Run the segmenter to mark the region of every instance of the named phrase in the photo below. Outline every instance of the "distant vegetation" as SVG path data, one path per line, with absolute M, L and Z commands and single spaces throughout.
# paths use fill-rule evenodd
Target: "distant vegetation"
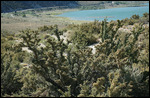
M 47 7 L 58 7 L 56 8 L 62 7 L 64 6 L 68 8 L 68 7 L 71 8 L 77 7 L 78 5 L 76 1 L 1 1 L 1 12 L 10 12 L 19 10 L 30 9 L 38 8 Z
M 81 24 L 71 24 L 62 30 L 59 29 L 58 25 L 43 26 L 38 28 L 37 30 L 28 29 L 20 31 L 20 33 L 14 33 L 2 32 L 1 35 L 1 97 L 148 97 L 149 95 L 149 14 L 144 12 L 143 17 L 139 17 L 138 15 L 134 15 L 129 19 L 107 22 L 107 19 L 101 22 L 96 20 L 93 22 Z M 92 49 L 87 47 L 94 44 L 97 43 L 96 50 L 95 54 L 92 53 Z M 68 39 L 64 40 L 65 34 L 69 34 Z M 22 51 L 26 47 L 29 51 Z
M 49 10 L 56 9 L 75 8 L 78 8 L 82 10 L 91 9 L 102 9 L 114 7 L 118 7 L 131 6 L 140 6 L 140 4 L 148 2 L 149 1 L 1 1 L 1 13 L 4 12 L 9 12 L 21 10 L 30 9 L 36 9 L 38 8 L 51 7 L 47 9 Z
M 94 9 L 92 10 L 99 9 L 113 8 L 116 7 L 124 7 L 131 6 L 129 7 L 136 6 L 143 6 L 140 4 L 145 3 L 147 2 L 145 1 L 146 2 L 137 1 L 139 2 L 135 1 L 96 1 L 92 2 L 88 1 L 79 1 L 79 4 L 82 5 L 78 7 L 82 10 L 89 10 Z
M 29 9 L 31 10 L 17 11 L 16 11 L 8 13 L 2 13 L 1 16 L 1 30 L 4 31 L 13 32 L 17 32 L 21 30 L 23 30 L 27 28 L 31 28 L 35 30 L 36 29 L 39 27 L 43 26 L 44 25 L 49 25 L 58 24 L 59 28 L 61 29 L 65 27 L 69 24 L 75 23 L 76 24 L 80 24 L 88 21 L 82 21 L 72 20 L 68 18 L 62 17 L 58 17 L 54 15 L 56 15 L 61 14 L 65 12 L 72 11 L 76 11 L 79 9 L 73 9 L 55 10 L 39 9 L 33 10 L 35 9 Z

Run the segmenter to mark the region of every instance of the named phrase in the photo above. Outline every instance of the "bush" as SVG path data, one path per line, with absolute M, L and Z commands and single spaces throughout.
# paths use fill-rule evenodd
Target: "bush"
M 139 19 L 139 15 L 134 15 L 130 18 L 133 19 Z
M 133 20 L 129 20 L 128 24 L 131 25 L 135 24 L 134 23 L 134 21 Z
M 56 36 L 56 40 L 49 36 L 47 39 L 41 38 L 41 33 L 37 30 L 33 30 L 29 29 L 22 31 L 18 39 L 24 40 L 18 45 L 18 48 L 27 47 L 34 52 L 29 55 L 17 50 L 17 48 L 11 48 L 12 44 L 5 42 L 5 38 L 2 38 L 3 46 L 1 58 L 1 84 L 2 90 L 1 94 L 3 97 L 6 93 L 12 97 L 15 96 L 40 97 L 104 97 L 139 97 L 143 96 L 148 97 L 149 95 L 149 32 L 149 28 L 142 25 L 144 24 L 136 24 L 132 30 L 131 33 L 125 32 L 125 34 L 120 34 L 118 30 L 122 25 L 122 21 L 118 20 L 115 22 L 107 22 L 105 18 L 105 20 L 101 22 L 96 21 L 92 23 L 79 25 L 73 25 L 72 27 L 75 33 L 72 35 L 72 39 L 66 43 L 64 43 L 63 39 L 60 39 L 60 35 L 62 35 L 62 31 L 59 30 L 57 25 L 52 26 L 48 28 L 50 35 L 53 34 Z M 92 50 L 85 45 L 91 44 L 95 42 L 97 36 L 103 39 L 96 47 L 96 54 L 92 54 Z M 45 48 L 38 48 L 42 39 L 44 39 Z M 30 61 L 22 67 L 19 65 L 23 61 Z M 72 44 L 68 43 L 72 42 Z
M 26 17 L 26 14 L 23 14 L 22 17 Z
M 144 12 L 143 17 L 148 17 L 149 15 L 149 13 L 145 13 Z

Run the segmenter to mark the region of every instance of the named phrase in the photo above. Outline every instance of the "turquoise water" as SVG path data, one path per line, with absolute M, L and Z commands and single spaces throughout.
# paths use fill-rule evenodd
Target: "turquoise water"
M 147 12 L 148 14 L 149 12 L 149 3 L 145 3 L 147 4 L 143 4 L 148 6 L 138 7 L 132 7 L 116 8 L 109 9 L 93 10 L 85 10 L 79 11 L 67 12 L 60 15 L 56 15 L 59 16 L 64 17 L 68 17 L 74 20 L 83 20 L 94 21 L 95 19 L 100 21 L 105 20 L 103 19 L 107 17 L 108 21 L 115 20 L 119 19 L 120 20 L 127 18 L 129 18 L 133 15 L 135 14 L 141 16 L 143 16 L 143 13 Z

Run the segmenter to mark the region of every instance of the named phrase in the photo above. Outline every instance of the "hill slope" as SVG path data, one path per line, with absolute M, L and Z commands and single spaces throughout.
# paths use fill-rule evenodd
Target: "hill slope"
M 147 1 L 1 1 L 1 13 L 6 12 L 10 12 L 20 10 L 35 8 L 50 7 L 61 6 L 59 7 L 64 6 L 68 8 L 73 8 L 82 7 L 80 6 L 85 7 L 89 9 L 92 9 L 93 7 L 94 6 L 95 8 L 96 6 L 96 9 L 102 8 L 106 8 L 106 6 L 113 7 L 122 5 L 120 6 L 138 6 L 139 4 L 149 2 Z M 93 6 L 90 7 L 88 6 Z
M 75 1 L 1 1 L 1 12 L 8 12 L 20 10 L 34 8 L 50 7 L 61 6 L 73 7 L 77 7 L 78 5 L 79 4 Z

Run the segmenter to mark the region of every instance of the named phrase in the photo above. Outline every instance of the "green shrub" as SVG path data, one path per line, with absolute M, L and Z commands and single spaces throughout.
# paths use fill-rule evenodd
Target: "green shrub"
M 117 20 L 116 22 L 107 22 L 105 18 L 105 20 L 101 22 L 96 21 L 80 25 L 70 25 L 72 32 L 76 32 L 71 36 L 71 40 L 66 43 L 59 37 L 64 33 L 60 30 L 59 30 L 57 25 L 51 26 L 45 26 L 37 30 L 33 30 L 29 29 L 22 31 L 18 39 L 22 39 L 23 41 L 13 47 L 10 39 L 1 38 L 2 42 L 1 65 L 1 85 L 2 89 L 1 94 L 3 96 L 12 96 L 43 97 L 139 97 L 143 96 L 148 97 L 149 95 L 149 27 L 139 23 L 135 25 L 130 33 L 128 32 L 118 32 L 118 29 L 121 28 L 124 21 Z M 96 47 L 95 45 L 96 51 L 94 55 L 91 49 L 85 46 L 95 43 L 99 37 L 103 39 Z M 27 47 L 34 52 L 30 54 L 21 51 L 21 47 Z M 41 37 L 42 32 L 48 32 L 49 34 L 48 38 Z M 41 40 L 44 40 L 45 47 L 41 48 L 37 48 L 41 45 Z M 49 36 L 52 35 L 56 36 L 56 39 Z M 21 65 L 25 62 L 26 62 L 22 67 Z

